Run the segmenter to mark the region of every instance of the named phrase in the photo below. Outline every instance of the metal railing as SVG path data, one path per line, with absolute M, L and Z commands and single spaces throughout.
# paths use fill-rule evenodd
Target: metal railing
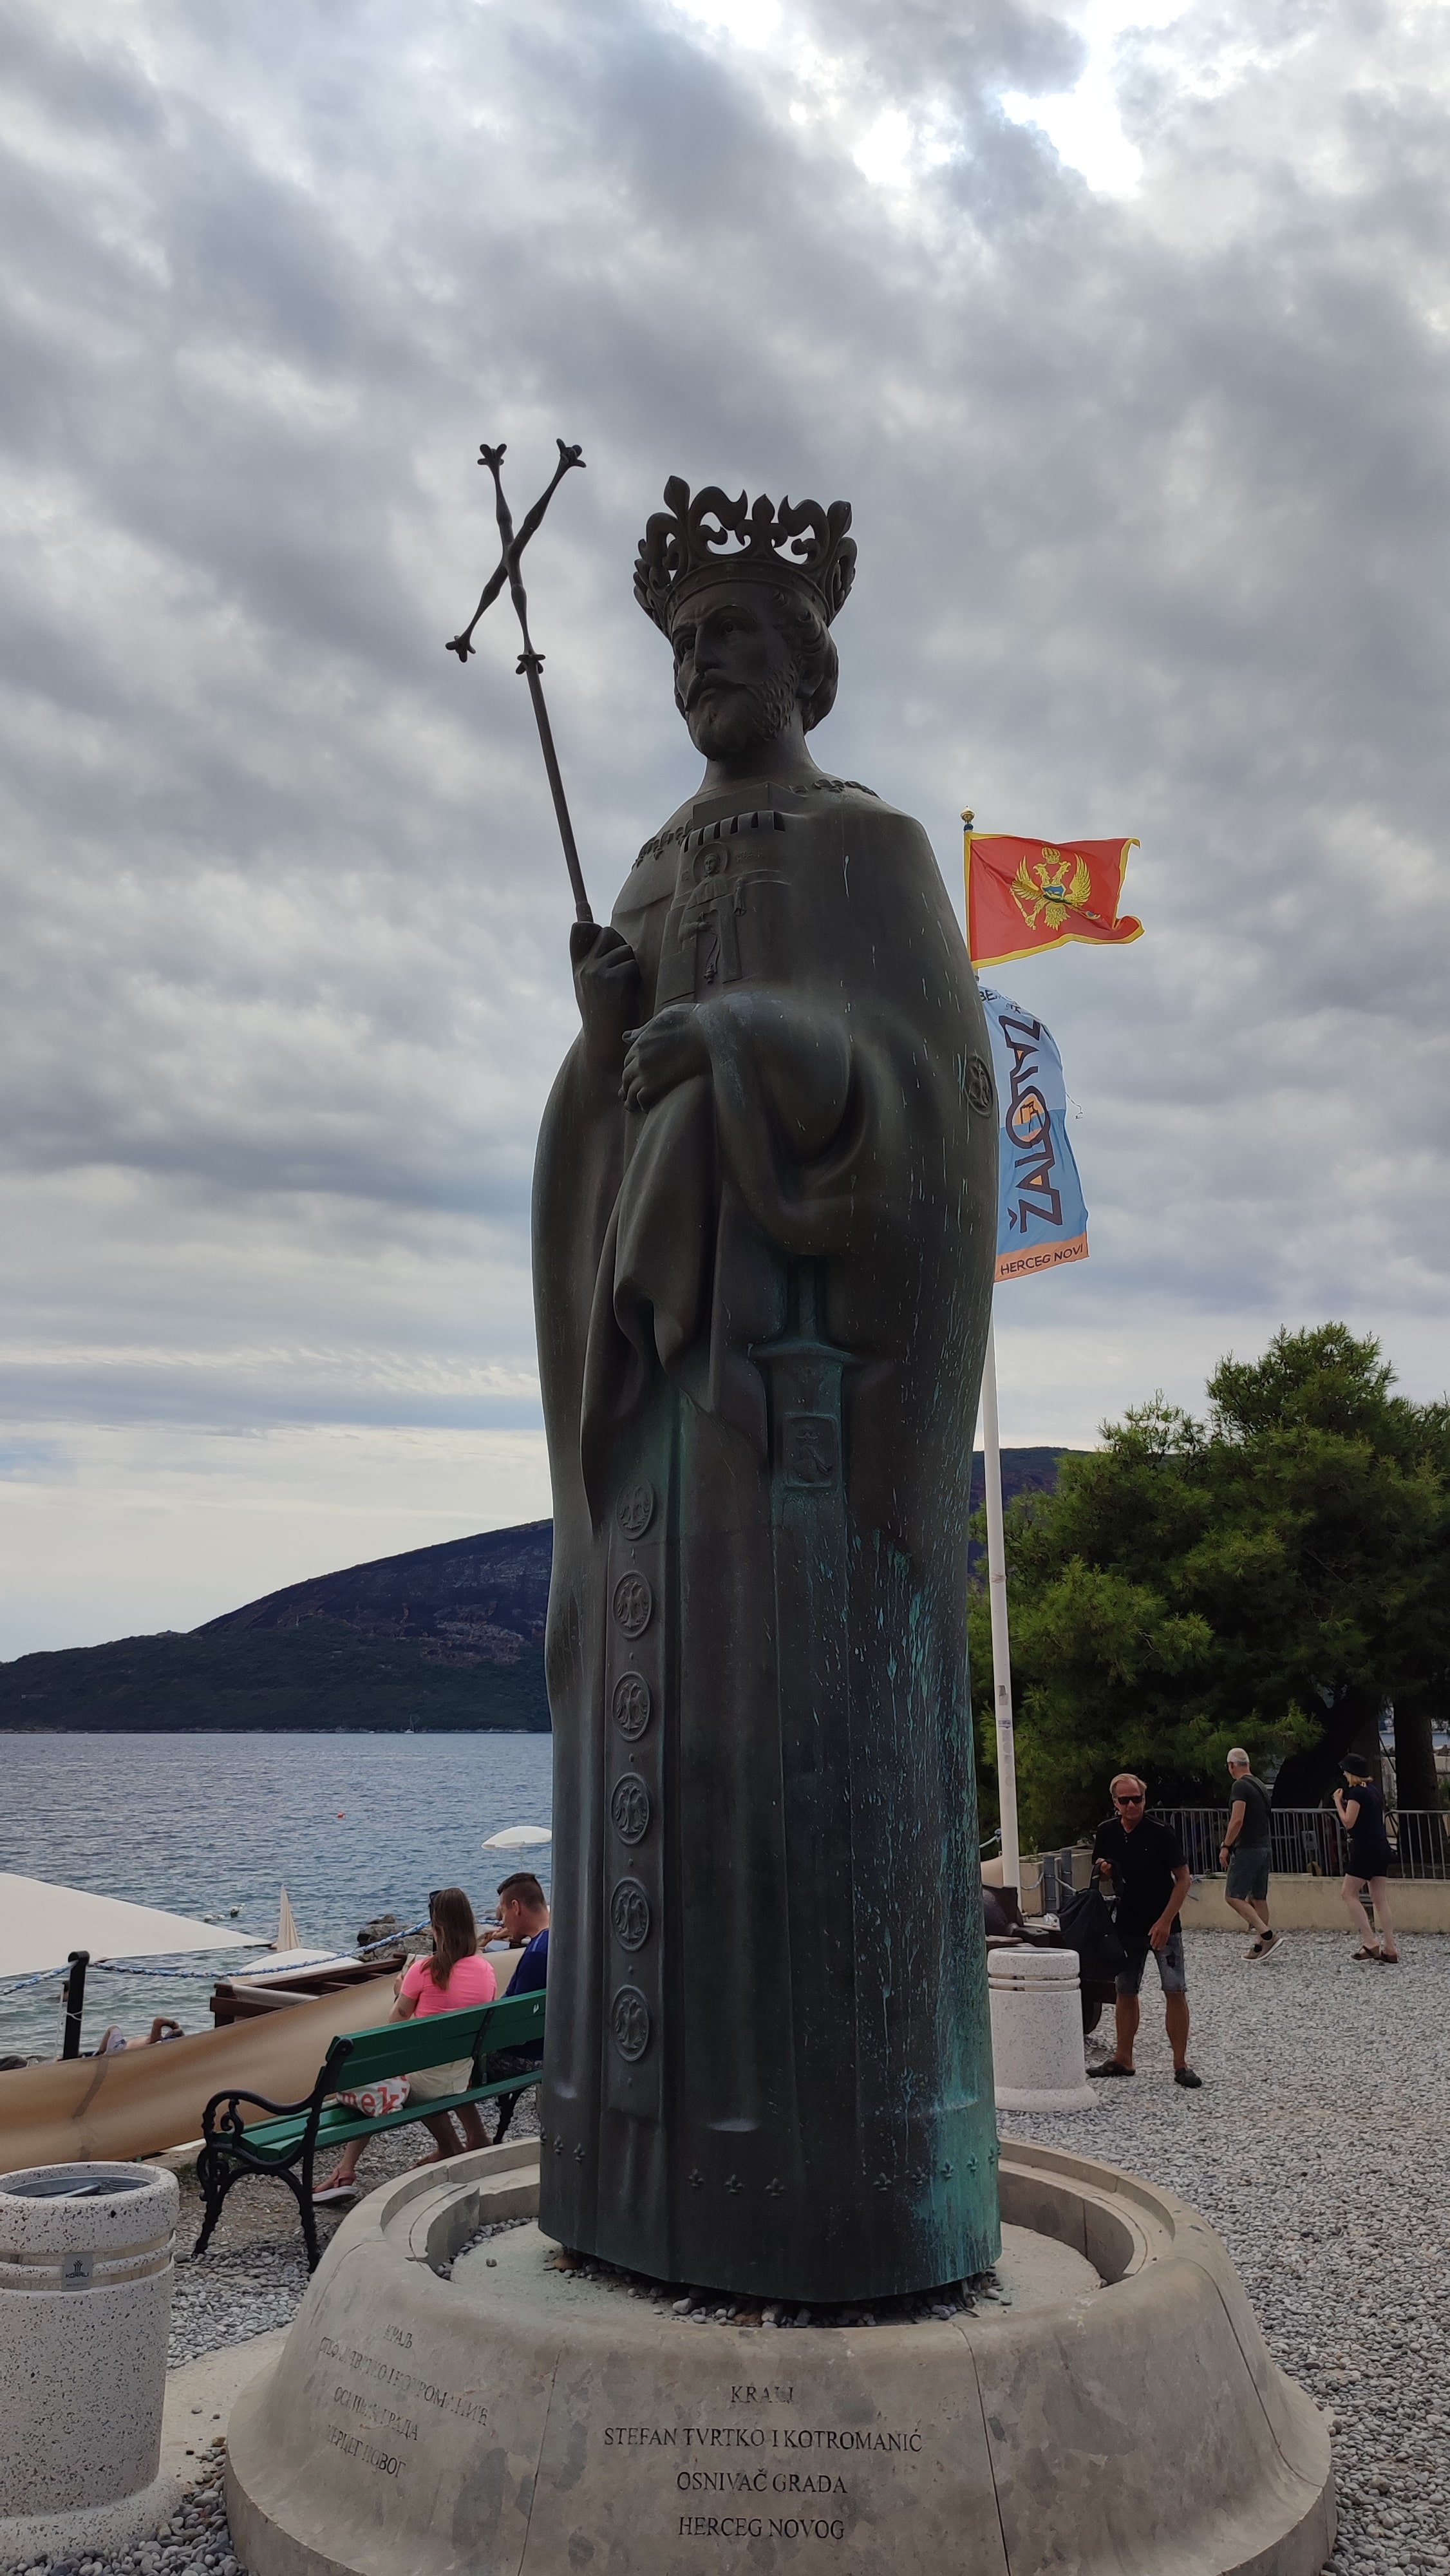
M 1271 1816 L 1271 1870 L 1279 1874 L 1342 1877 L 1348 1869 L 1348 1839 L 1333 1809 L 1273 1809 Z M 1434 1810 L 1391 1810 L 1393 1861 L 1389 1875 L 1404 1878 L 1445 1880 L 1450 1877 L 1450 1813 Z M 1229 1819 L 1229 1807 L 1152 1808 L 1151 1815 L 1176 1829 L 1189 1866 L 1196 1876 L 1220 1874 L 1219 1854 Z

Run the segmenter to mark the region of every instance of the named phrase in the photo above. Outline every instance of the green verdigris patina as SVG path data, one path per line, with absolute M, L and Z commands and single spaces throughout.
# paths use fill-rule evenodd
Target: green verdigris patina
M 672 483 L 641 547 L 635 588 L 674 646 L 676 699 L 707 765 L 701 788 L 643 848 L 607 927 L 576 926 L 572 952 L 582 1024 L 542 1123 L 535 1188 L 535 1297 L 556 1520 L 547 1656 L 555 1736 L 554 1934 L 543 2101 L 542 2225 L 565 2243 L 666 2280 L 810 2302 L 856 2301 L 925 2289 L 986 2267 L 998 2250 L 996 2156 L 966 1653 L 968 1478 L 994 1258 L 995 1138 L 984 1018 L 965 947 L 924 831 L 863 788 L 821 773 L 804 738 L 834 700 L 837 661 L 829 630 L 855 566 L 847 508 L 736 503 Z

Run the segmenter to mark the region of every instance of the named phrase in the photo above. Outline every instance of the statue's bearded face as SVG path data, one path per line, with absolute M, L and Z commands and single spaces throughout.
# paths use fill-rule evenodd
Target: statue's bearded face
M 756 586 L 742 584 L 701 591 L 685 604 L 672 625 L 676 700 L 696 748 L 708 759 L 724 758 L 772 745 L 787 728 L 796 710 L 801 669 L 799 648 L 769 593 Z

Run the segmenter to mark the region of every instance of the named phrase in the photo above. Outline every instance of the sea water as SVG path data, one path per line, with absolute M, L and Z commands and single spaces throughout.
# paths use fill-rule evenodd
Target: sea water
M 452 1883 L 467 1889 L 480 1916 L 493 1914 L 497 1882 L 519 1865 L 533 1868 L 548 1887 L 548 1846 L 516 1853 L 485 1852 L 484 1839 L 508 1825 L 550 1825 L 552 1743 L 547 1735 L 484 1733 L 197 1733 L 0 1734 L 6 1793 L 0 1805 L 0 1870 L 155 1906 L 273 1940 L 282 1887 L 288 1891 L 301 1941 L 353 1951 L 360 1925 L 387 1911 L 411 1925 L 426 1917 L 429 1890 Z M 141 2036 L 156 2012 L 171 2013 L 187 2030 L 210 2029 L 210 1986 L 265 1954 L 237 1950 L 184 1956 L 124 1973 L 89 1970 L 82 2047 L 93 2048 L 110 2022 Z M 58 2055 L 62 1972 L 22 1991 L 0 1982 L 0 2054 Z

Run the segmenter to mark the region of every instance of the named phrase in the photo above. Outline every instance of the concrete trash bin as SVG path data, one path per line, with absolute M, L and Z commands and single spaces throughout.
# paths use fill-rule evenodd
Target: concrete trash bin
M 990 1950 L 988 1959 L 991 2026 L 997 2108 L 1009 2111 L 1066 2111 L 1095 2107 L 1096 2097 L 1086 2078 L 1078 1959 L 1075 1950 L 1021 1945 Z
M 0 2175 L 0 2566 L 28 2566 L 38 2558 L 69 2559 L 130 2546 L 163 2520 L 176 2494 L 175 2482 L 158 2475 L 179 2192 L 171 2173 L 138 2165 L 92 2163 L 45 2166 Z

